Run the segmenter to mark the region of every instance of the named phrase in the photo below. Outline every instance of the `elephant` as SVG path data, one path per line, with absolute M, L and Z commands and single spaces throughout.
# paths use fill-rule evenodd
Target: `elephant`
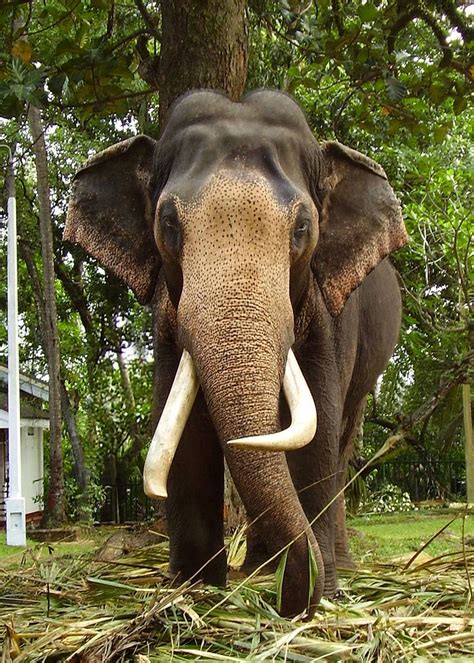
M 154 414 L 157 425 L 144 467 L 145 492 L 154 497 L 165 497 L 170 544 L 170 575 L 182 579 L 197 578 L 209 584 L 225 585 L 227 572 L 223 526 L 224 457 L 250 521 L 244 570 L 248 572 L 285 554 L 280 610 L 283 616 L 302 614 L 311 617 L 323 594 L 332 596 L 337 590 L 337 567 L 352 565 L 347 542 L 343 490 L 354 437 L 358 432 L 367 396 L 390 360 L 400 331 L 401 296 L 397 275 L 387 256 L 407 242 L 400 205 L 380 164 L 337 141 L 317 142 L 299 105 L 285 92 L 255 90 L 236 102 L 217 91 L 195 90 L 176 100 L 158 141 L 141 134 L 110 147 L 91 158 L 73 179 L 64 238 L 80 246 L 132 289 L 141 302 L 152 306 L 154 341 Z

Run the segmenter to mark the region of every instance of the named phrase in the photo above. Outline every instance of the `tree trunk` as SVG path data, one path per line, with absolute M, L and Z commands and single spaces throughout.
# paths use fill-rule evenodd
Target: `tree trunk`
M 238 100 L 244 92 L 247 77 L 248 57 L 247 0 L 168 0 L 162 3 L 162 35 L 158 74 L 160 97 L 160 130 L 164 128 L 167 111 L 176 99 L 189 90 L 203 88 L 225 91 L 231 99 Z M 226 465 L 226 489 L 225 510 L 228 527 L 242 523 L 244 510 Z M 163 516 L 163 506 L 158 503 L 156 509 L 157 517 Z
M 77 429 L 76 420 L 63 377 L 63 371 L 61 368 L 61 408 L 63 417 L 67 427 L 72 451 L 74 476 L 81 492 L 79 512 L 79 520 L 90 520 L 90 510 L 87 500 L 87 487 L 89 483 L 89 473 L 85 464 L 82 443 Z M 19 243 L 19 252 L 25 262 L 31 282 L 35 305 L 39 320 L 40 342 L 47 356 L 47 345 L 44 337 L 45 323 L 45 305 L 43 289 L 29 244 L 20 238 Z
M 248 54 L 248 38 L 246 20 L 247 0 L 170 0 L 162 3 L 162 38 L 159 77 L 160 101 L 160 126 L 163 127 L 167 111 L 175 99 L 187 91 L 198 88 L 218 89 L 225 92 L 233 99 L 239 99 L 243 93 L 247 76 Z
M 89 478 L 87 469 L 85 465 L 82 444 L 77 428 L 75 418 L 67 390 L 63 379 L 61 376 L 61 404 L 63 417 L 67 428 L 72 451 L 73 461 L 74 475 L 81 493 L 85 492 L 88 485 Z
M 53 244 L 50 193 L 48 179 L 47 155 L 40 110 L 30 105 L 28 113 L 28 119 L 33 143 L 32 147 L 36 163 L 38 207 L 40 223 L 43 269 L 44 306 L 45 316 L 43 333 L 45 341 L 48 361 L 49 385 L 50 447 L 49 470 L 49 485 L 45 508 L 44 521 L 49 525 L 59 525 L 66 521 L 65 506 L 63 459 L 61 436 L 60 359 L 54 273 Z
M 143 435 L 140 429 L 136 416 L 136 404 L 132 386 L 128 369 L 119 343 L 116 348 L 117 360 L 118 362 L 128 415 L 130 438 L 131 442 L 127 449 L 119 457 L 118 452 L 115 457 L 116 469 L 116 478 L 115 482 L 117 499 L 118 499 L 122 522 L 126 520 L 127 504 L 127 489 L 133 470 L 137 465 L 142 469 L 142 464 L 139 457 L 143 447 L 151 439 L 151 435 Z
M 466 481 L 467 503 L 470 504 L 474 504 L 474 441 L 472 419 L 470 384 L 462 384 L 463 408 L 464 422 L 465 444 L 466 474 Z
M 127 366 L 125 362 L 120 344 L 118 344 L 116 351 L 118 365 L 127 408 L 130 420 L 130 434 L 132 441 L 131 446 L 124 455 L 125 463 L 134 462 L 142 449 L 144 443 L 144 439 L 140 432 L 136 417 L 136 407 L 134 394 Z

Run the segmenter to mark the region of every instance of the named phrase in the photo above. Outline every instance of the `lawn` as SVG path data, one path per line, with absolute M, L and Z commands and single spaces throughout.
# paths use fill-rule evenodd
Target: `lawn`
M 263 660 L 308 662 L 320 660 L 373 662 L 447 660 L 474 661 L 474 625 L 471 576 L 474 571 L 474 515 L 464 519 L 460 517 L 450 524 L 453 514 L 410 514 L 351 518 L 353 551 L 359 562 L 358 572 L 340 574 L 341 593 L 336 600 L 324 599 L 311 622 L 281 619 L 275 611 L 277 591 L 272 575 L 231 581 L 226 589 L 192 586 L 171 587 L 165 576 L 168 556 L 167 542 L 140 549 L 112 562 L 100 562 L 93 555 L 111 529 L 84 530 L 79 541 L 48 546 L 29 542 L 27 548 L 15 551 L 0 545 L 0 620 L 5 624 L 6 648 L 16 663 L 69 660 L 73 663 L 189 661 L 258 661 Z M 235 566 L 242 556 L 243 537 L 238 533 L 227 543 L 230 563 Z M 414 554 L 449 522 L 448 526 L 414 560 Z M 10 660 L 5 653 L 2 662 Z
M 0 531 L 0 568 L 5 568 L 5 565 L 19 563 L 27 552 L 31 552 L 43 559 L 51 555 L 57 558 L 68 556 L 82 555 L 95 552 L 100 544 L 106 539 L 109 534 L 109 528 L 87 528 L 76 530 L 77 540 L 73 541 L 56 542 L 51 544 L 41 544 L 27 537 L 27 543 L 26 547 L 14 547 L 6 545 L 6 536 L 4 531 Z
M 463 513 L 446 513 L 441 515 L 439 511 L 421 513 L 417 512 L 398 514 L 373 515 L 348 519 L 349 528 L 354 530 L 351 540 L 352 552 L 359 562 L 372 561 L 380 561 L 398 556 L 413 554 L 417 551 L 433 537 L 433 541 L 424 549 L 425 553 L 433 557 L 447 553 L 455 552 L 461 548 L 464 534 L 464 540 L 474 545 L 474 514 L 463 517 Z
M 378 514 L 348 518 L 348 523 L 351 533 L 351 549 L 358 562 L 373 561 L 381 561 L 398 556 L 415 552 L 431 538 L 439 532 L 434 541 L 427 546 L 425 553 L 435 556 L 459 550 L 461 546 L 463 533 L 468 542 L 474 537 L 474 514 L 468 515 L 464 518 L 462 512 L 440 514 L 440 510 L 434 511 L 403 513 Z M 55 543 L 47 545 L 28 539 L 26 548 L 14 548 L 6 545 L 5 532 L 0 531 L 0 567 L 7 563 L 18 562 L 27 550 L 33 550 L 42 557 L 47 557 L 53 550 L 55 557 L 82 555 L 94 552 L 117 528 L 106 526 L 98 528 L 85 528 L 76 530 L 77 541 Z

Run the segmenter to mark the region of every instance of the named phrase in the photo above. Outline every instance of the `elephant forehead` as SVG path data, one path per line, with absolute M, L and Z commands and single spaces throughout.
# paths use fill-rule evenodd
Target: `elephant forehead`
M 270 183 L 260 173 L 246 169 L 239 176 L 227 171 L 218 172 L 212 176 L 198 194 L 188 201 L 173 195 L 186 236 L 196 235 L 196 230 L 205 232 L 208 238 L 212 237 L 224 239 L 232 238 L 258 247 L 263 242 L 280 246 L 283 238 L 288 236 L 288 232 L 295 217 L 297 204 L 296 197 L 287 203 L 282 203 L 275 194 Z
M 294 206 L 280 204 L 268 184 L 258 175 L 247 172 L 245 177 L 238 178 L 226 172 L 220 172 L 211 178 L 198 196 L 187 202 L 176 200 L 177 209 L 183 228 L 182 264 L 185 277 L 200 283 L 202 287 L 218 291 L 236 286 L 241 296 L 250 289 L 261 291 L 261 296 L 267 300 L 279 292 L 288 290 L 290 242 L 289 230 Z

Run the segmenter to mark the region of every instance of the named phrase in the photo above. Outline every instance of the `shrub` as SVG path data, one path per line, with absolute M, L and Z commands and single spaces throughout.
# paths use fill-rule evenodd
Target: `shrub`
M 372 492 L 367 492 L 365 496 L 361 501 L 359 507 L 359 513 L 384 513 L 405 512 L 417 510 L 408 493 L 402 491 L 400 487 L 390 483 L 386 483 L 376 491 Z

